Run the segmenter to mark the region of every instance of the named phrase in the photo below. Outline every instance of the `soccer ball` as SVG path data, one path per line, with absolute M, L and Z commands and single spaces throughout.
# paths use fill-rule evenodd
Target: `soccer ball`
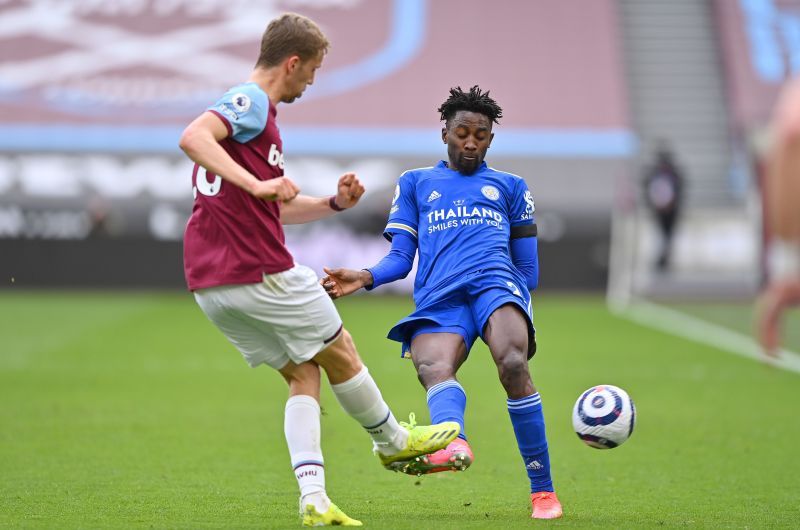
M 578 437 L 591 447 L 601 449 L 615 448 L 625 442 L 633 432 L 635 421 L 635 407 L 633 402 L 625 391 L 615 386 L 609 385 L 597 385 L 583 392 L 576 402 L 573 411 L 572 418 L 573 426 Z

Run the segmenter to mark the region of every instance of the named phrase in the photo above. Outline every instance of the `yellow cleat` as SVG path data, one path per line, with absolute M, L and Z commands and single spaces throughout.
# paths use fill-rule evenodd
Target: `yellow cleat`
M 461 429 L 457 422 L 444 422 L 439 424 L 427 426 L 416 426 L 415 416 L 412 412 L 409 417 L 409 423 L 400 422 L 400 426 L 408 431 L 408 438 L 405 448 L 394 454 L 390 455 L 378 454 L 382 464 L 388 469 L 395 471 L 403 471 L 420 456 L 432 453 L 444 448 L 457 437 Z
M 331 503 L 329 509 L 324 513 L 319 513 L 312 504 L 307 504 L 302 515 L 302 522 L 303 526 L 311 527 L 328 526 L 363 526 L 361 521 L 351 518 L 339 509 L 335 504 Z

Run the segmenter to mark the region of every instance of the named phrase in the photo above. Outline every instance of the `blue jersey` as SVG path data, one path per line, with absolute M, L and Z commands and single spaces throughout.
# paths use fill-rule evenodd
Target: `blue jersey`
M 524 180 L 519 176 L 495 170 L 484 164 L 472 175 L 464 175 L 450 168 L 442 160 L 435 167 L 410 170 L 401 175 L 394 196 L 384 236 L 390 240 L 396 233 L 407 233 L 417 239 L 419 258 L 414 290 L 414 299 L 418 308 L 435 299 L 440 293 L 452 290 L 467 281 L 475 281 L 476 273 L 501 273 L 515 277 L 517 285 L 525 286 L 525 280 L 513 264 L 509 251 L 510 229 L 514 226 L 534 224 L 534 201 Z

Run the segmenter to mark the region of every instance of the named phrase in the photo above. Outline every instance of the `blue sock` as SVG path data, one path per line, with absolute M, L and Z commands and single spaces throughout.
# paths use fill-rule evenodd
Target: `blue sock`
M 540 396 L 538 392 L 532 395 L 519 399 L 508 399 L 507 404 L 510 417 L 516 437 L 519 449 L 522 456 L 531 485 L 531 492 L 548 491 L 554 491 L 550 471 L 550 463 Z
M 460 426 L 460 431 L 459 438 L 466 440 L 464 421 L 464 417 L 466 405 L 466 395 L 463 388 L 456 380 L 450 379 L 437 384 L 428 389 L 427 394 L 427 402 L 430 414 L 432 424 L 440 423 L 446 421 L 456 421 Z

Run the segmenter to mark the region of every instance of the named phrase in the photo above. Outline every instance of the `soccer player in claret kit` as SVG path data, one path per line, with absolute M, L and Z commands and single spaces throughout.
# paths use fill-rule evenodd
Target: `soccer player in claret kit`
M 398 423 L 362 361 L 334 306 L 311 269 L 295 263 L 284 244 L 282 224 L 303 223 L 321 219 L 356 205 L 365 190 L 356 176 L 350 172 L 339 178 L 335 196 L 318 198 L 301 195 L 296 185 L 284 174 L 283 147 L 276 122 L 276 104 L 293 102 L 311 84 L 329 46 L 326 38 L 315 22 L 297 14 L 286 14 L 270 22 L 262 38 L 260 57 L 247 82 L 232 88 L 185 129 L 179 145 L 196 164 L 192 176 L 196 201 L 184 237 L 184 264 L 187 283 L 201 309 L 239 351 L 253 368 L 264 363 L 279 371 L 289 385 L 289 398 L 285 407 L 284 430 L 292 464 L 299 486 L 302 521 L 305 526 L 361 526 L 360 522 L 347 516 L 327 498 L 324 465 L 320 444 L 320 366 L 325 371 L 339 404 L 371 435 L 376 453 L 386 469 L 396 469 L 415 457 L 441 449 L 457 436 L 460 426 L 452 421 L 433 426 Z
M 530 291 L 538 285 L 538 257 L 533 198 L 523 178 L 488 167 L 483 160 L 492 140 L 492 126 L 502 115 L 502 109 L 477 85 L 467 92 L 455 87 L 438 110 L 445 123 L 441 138 L 447 146 L 448 159 L 432 167 L 407 171 L 398 180 L 384 236 L 392 242 L 391 252 L 376 265 L 364 270 L 327 269 L 322 284 L 333 299 L 363 288 L 371 289 L 406 276 L 412 268 L 415 253 L 420 253 L 414 288 L 415 311 L 392 328 L 387 337 L 402 343 L 402 353 L 412 358 L 419 379 L 427 391 L 427 401 L 432 421 L 455 421 L 461 425 L 461 434 L 443 450 L 415 459 L 401 470 L 415 474 L 465 470 L 474 459 L 464 431 L 465 391 L 455 377 L 478 336 L 488 345 L 507 396 L 507 408 L 531 486 L 532 518 L 547 519 L 562 517 L 562 507 L 553 489 L 541 399 L 532 382 L 527 365 L 536 350 Z

